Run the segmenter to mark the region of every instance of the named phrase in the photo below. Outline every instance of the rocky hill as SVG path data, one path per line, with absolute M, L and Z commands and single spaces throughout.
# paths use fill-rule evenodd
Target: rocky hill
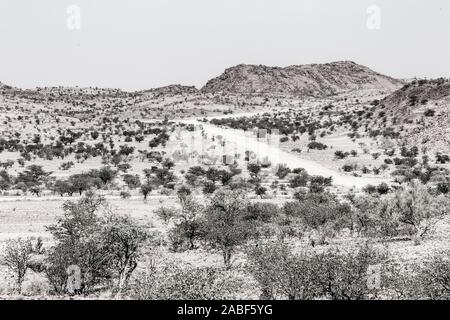
M 401 87 L 404 83 L 399 80 L 380 74 L 364 66 L 348 61 L 343 61 L 334 63 L 291 66 L 283 68 L 279 67 L 271 67 L 260 65 L 239 65 L 225 70 L 223 74 L 211 80 L 202 88 L 202 92 L 210 93 L 240 94 L 309 97 L 322 97 L 355 90 L 373 89 L 378 90 L 393 91 Z
M 442 79 L 438 79 L 434 80 L 415 80 L 405 85 L 400 89 L 391 94 L 381 101 L 381 104 L 392 110 L 393 109 L 400 114 L 407 116 L 425 106 L 430 105 L 438 106 L 447 103 L 450 98 L 450 80 Z
M 9 89 L 13 88 L 12 87 L 5 84 L 1 82 L 0 83 L 0 90 L 3 89 L 4 90 Z
M 380 103 L 381 107 L 388 114 L 396 118 L 397 126 L 403 126 L 407 132 L 409 142 L 423 145 L 436 151 L 441 151 L 450 152 L 450 80 L 442 79 L 434 80 L 415 80 L 409 83 L 385 98 Z
M 155 95 L 156 96 L 170 96 L 195 94 L 199 94 L 201 92 L 194 86 L 188 86 L 180 85 L 176 84 L 178 85 L 171 85 L 152 89 L 144 91 L 144 93 L 151 93 Z

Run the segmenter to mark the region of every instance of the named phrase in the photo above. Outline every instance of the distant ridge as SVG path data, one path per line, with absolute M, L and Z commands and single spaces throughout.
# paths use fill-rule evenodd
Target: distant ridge
M 332 95 L 355 90 L 370 89 L 393 91 L 401 87 L 405 82 L 378 73 L 366 67 L 350 61 L 340 61 L 323 64 L 312 64 L 284 67 L 271 67 L 260 65 L 239 65 L 226 69 L 224 73 L 218 77 L 211 79 L 201 90 L 206 93 L 244 94 L 263 95 L 305 96 L 320 97 Z
M 156 94 L 167 95 L 171 95 L 192 94 L 198 94 L 201 92 L 194 86 L 190 86 L 175 84 L 177 85 L 170 85 L 162 87 L 150 89 L 145 92 L 151 92 Z
M 192 94 L 228 94 L 237 95 L 242 94 L 249 95 L 297 97 L 323 97 L 358 90 L 377 90 L 391 92 L 401 88 L 406 82 L 376 72 L 366 67 L 350 61 L 339 61 L 322 64 L 312 64 L 283 67 L 270 67 L 262 65 L 248 65 L 242 64 L 226 69 L 223 74 L 208 81 L 204 87 L 199 90 L 194 86 L 187 86 L 178 84 L 132 92 L 128 92 L 118 89 L 105 89 L 94 87 L 85 88 L 71 87 L 47 87 L 23 90 L 14 87 L 17 91 L 37 92 L 44 94 L 49 92 L 60 95 L 72 94 L 91 95 L 146 94 L 150 93 L 159 96 L 168 96 Z M 12 88 L 0 82 L 0 88 Z

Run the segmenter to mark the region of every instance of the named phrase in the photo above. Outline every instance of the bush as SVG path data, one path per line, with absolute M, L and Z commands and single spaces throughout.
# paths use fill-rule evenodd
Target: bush
M 310 179 L 310 184 L 309 189 L 310 187 L 310 192 L 315 193 L 319 193 L 324 191 L 324 188 L 332 185 L 332 177 L 315 176 L 311 176 Z
M 17 240 L 11 240 L 6 243 L 5 250 L 2 256 L 1 263 L 7 267 L 10 272 L 14 275 L 16 282 L 18 293 L 20 294 L 22 290 L 22 284 L 24 280 L 25 275 L 28 268 L 28 264 L 30 260 L 32 252 L 32 245 L 29 239 L 25 240 L 19 239 Z
M 249 163 L 247 166 L 247 170 L 252 174 L 256 176 L 258 175 L 261 170 L 261 165 L 253 163 Z
M 269 244 L 259 245 L 248 250 L 249 268 L 253 276 L 259 282 L 261 293 L 260 298 L 264 300 L 269 300 L 279 298 L 283 299 L 287 298 L 292 300 L 299 299 L 314 299 L 320 296 L 319 276 L 317 268 L 313 264 L 312 257 L 306 254 L 297 255 L 293 255 L 290 248 L 284 243 L 271 243 Z
M 295 188 L 302 187 L 306 186 L 309 180 L 309 176 L 307 172 L 304 170 L 303 170 L 290 179 L 289 184 L 291 188 Z
M 173 207 L 161 207 L 157 209 L 155 213 L 160 218 L 166 223 L 168 223 L 169 220 L 174 217 L 177 216 L 178 212 L 178 210 Z
M 214 182 L 209 181 L 205 181 L 205 182 L 203 186 L 202 192 L 205 194 L 210 194 L 214 193 L 214 192 L 217 188 Z
M 248 254 L 250 263 L 250 271 L 261 286 L 261 299 L 272 299 L 277 298 L 294 300 L 321 299 L 346 300 L 355 300 L 368 299 L 376 295 L 381 288 L 376 281 L 372 282 L 370 269 L 386 260 L 386 256 L 368 244 L 361 245 L 355 250 L 348 252 L 332 249 L 319 253 L 312 251 L 303 251 L 297 254 L 293 254 L 290 248 L 285 243 L 273 243 L 259 246 L 249 250 Z
M 308 142 L 308 147 L 309 149 L 318 150 L 324 150 L 328 148 L 328 146 L 322 143 L 314 141 L 313 141 L 309 143 Z
M 450 203 L 449 199 L 442 195 L 436 196 L 432 195 L 425 186 L 416 180 L 412 181 L 414 182 L 403 189 L 398 190 L 393 194 L 378 199 L 370 197 L 360 197 L 356 198 L 352 201 L 355 208 L 355 217 L 362 230 L 367 234 L 386 237 L 392 237 L 401 234 L 411 235 L 417 245 L 422 238 L 433 230 L 434 226 L 450 209 Z M 389 186 L 382 184 L 377 187 L 370 186 L 370 191 L 366 188 L 366 192 L 373 193 L 382 193 L 387 192 Z
M 349 153 L 347 152 L 344 153 L 344 152 L 340 150 L 336 150 L 338 151 L 335 151 L 335 158 L 338 159 L 344 159 L 348 157 Z
M 66 201 L 63 206 L 64 215 L 58 219 L 56 223 L 46 228 L 55 238 L 55 245 L 51 248 L 48 256 L 46 273 L 56 292 L 61 293 L 65 291 L 68 277 L 67 272 L 69 266 L 77 266 L 80 270 L 80 292 L 88 293 L 98 284 L 107 279 L 117 277 L 119 291 L 124 287 L 137 265 L 137 259 L 141 245 L 147 238 L 147 233 L 128 216 L 120 216 L 109 210 L 105 199 L 92 193 L 88 193 L 77 202 Z
M 444 164 L 448 162 L 450 162 L 450 157 L 448 155 L 439 153 L 436 153 L 436 163 Z
M 350 164 L 346 164 L 342 166 L 342 170 L 345 172 L 351 172 L 355 170 L 356 170 L 356 165 Z
M 251 221 L 258 221 L 262 222 L 267 223 L 278 216 L 280 208 L 276 204 L 270 203 L 261 202 L 257 202 L 249 205 L 247 210 L 244 215 L 244 219 Z
M 284 164 L 280 164 L 276 169 L 276 175 L 279 179 L 283 179 L 291 172 L 290 168 L 289 168 L 285 165 Z
M 141 182 L 139 176 L 140 175 L 136 175 L 126 174 L 123 176 L 123 180 L 128 187 L 128 188 L 133 189 L 139 188 L 141 186 Z
M 142 185 L 140 191 L 143 196 L 144 196 L 144 200 L 146 200 L 148 196 L 151 192 L 153 189 L 152 185 L 148 183 L 146 183 Z
M 221 189 L 215 192 L 206 209 L 205 224 L 205 238 L 211 247 L 217 249 L 222 253 L 225 266 L 228 270 L 231 266 L 231 259 L 238 246 L 242 245 L 250 238 L 256 234 L 255 224 L 248 222 L 245 218 L 246 211 L 249 205 L 248 201 L 240 191 L 232 191 Z
M 431 231 L 436 222 L 444 216 L 449 210 L 449 200 L 443 196 L 434 197 L 429 192 L 426 187 L 416 180 L 404 189 L 397 191 L 390 200 L 390 210 L 392 210 L 394 214 L 398 216 L 399 222 L 403 223 L 411 228 L 411 233 L 415 241 L 419 242 L 421 238 Z
M 285 213 L 300 219 L 301 223 L 309 229 L 316 232 L 318 237 L 317 241 L 313 240 L 312 245 L 314 246 L 316 242 L 319 244 L 326 244 L 326 238 L 334 236 L 336 232 L 351 225 L 351 209 L 348 204 L 341 203 L 332 195 L 328 193 L 321 194 L 313 193 L 309 193 L 305 194 L 297 194 L 300 198 L 291 206 L 285 205 L 284 208 Z M 291 209 L 288 211 L 285 209 Z
M 432 117 L 434 116 L 436 111 L 432 109 L 426 109 L 424 113 L 424 116 L 428 117 Z
M 378 185 L 376 189 L 377 191 L 380 195 L 387 194 L 390 190 L 390 189 L 389 185 L 385 183 L 380 183 L 382 184 Z
M 264 186 L 257 184 L 259 185 L 256 185 L 254 190 L 256 195 L 261 197 L 261 200 L 265 194 L 266 194 L 267 190 Z
M 392 293 L 394 299 L 429 300 L 450 300 L 450 280 L 448 276 L 450 273 L 450 252 L 448 252 L 439 253 L 426 260 L 423 264 L 413 264 L 406 267 L 399 264 L 391 266 L 387 273 L 388 287 Z
M 134 282 L 131 292 L 131 298 L 139 300 L 201 300 L 236 299 L 242 285 L 241 282 L 232 278 L 226 273 L 218 269 L 209 267 L 194 267 L 187 265 L 183 266 L 173 264 L 169 264 L 159 268 L 153 267 L 148 269 L 145 273 L 141 273 Z
M 120 197 L 123 199 L 127 199 L 131 197 L 131 194 L 129 192 L 125 191 L 121 191 L 120 193 Z
M 381 288 L 381 271 L 382 264 L 386 259 L 386 254 L 377 250 L 367 243 L 363 245 L 360 245 L 357 249 L 346 252 L 336 249 L 319 255 L 319 269 L 321 276 L 320 284 L 325 295 L 334 300 L 358 300 L 369 299 L 375 296 Z M 376 274 L 373 283 L 369 277 L 371 274 L 371 267 L 380 268 L 380 283 L 376 282 Z
M 204 237 L 204 220 L 202 216 L 204 208 L 203 206 L 196 202 L 192 196 L 188 196 L 181 200 L 182 209 L 178 215 L 178 220 L 173 228 L 169 232 L 169 237 L 171 241 L 173 250 L 177 251 L 182 248 L 186 248 L 192 250 L 196 248 L 196 242 Z

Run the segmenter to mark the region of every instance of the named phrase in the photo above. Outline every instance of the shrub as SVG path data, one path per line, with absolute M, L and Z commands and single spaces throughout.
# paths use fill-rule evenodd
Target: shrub
M 342 166 L 342 170 L 345 172 L 351 172 L 355 170 L 356 169 L 356 165 L 350 164 L 346 164 Z
M 118 281 L 117 285 L 119 292 L 127 285 L 131 275 L 138 265 L 137 260 L 139 256 L 142 246 L 149 236 L 145 229 L 139 225 L 129 216 L 122 216 L 109 212 L 100 231 L 101 240 L 103 249 L 107 255 L 113 275 L 117 275 Z
M 205 182 L 203 186 L 202 192 L 205 194 L 210 194 L 214 193 L 214 192 L 217 188 L 214 182 L 209 181 L 205 181 Z
M 123 180 L 128 187 L 128 188 L 133 189 L 139 188 L 141 186 L 141 182 L 139 176 L 139 175 L 126 174 L 123 176 Z
M 260 196 L 261 198 L 266 194 L 267 190 L 264 186 L 258 184 L 259 185 L 255 186 L 255 189 L 254 190 L 256 195 Z
M 174 228 L 169 231 L 169 236 L 171 240 L 174 251 L 178 250 L 183 246 L 190 250 L 195 249 L 196 245 L 196 241 L 202 239 L 204 236 L 204 220 L 202 215 L 204 207 L 194 200 L 193 196 L 188 196 L 181 200 L 182 209 L 178 215 L 179 221 L 175 224 Z
M 291 188 L 295 188 L 302 187 L 306 186 L 309 180 L 309 176 L 307 172 L 304 170 L 298 173 L 293 177 L 290 179 L 289 184 Z
M 432 117 L 434 116 L 436 111 L 432 109 L 426 109 L 424 113 L 424 116 L 428 117 Z
M 374 296 L 381 288 L 376 282 L 369 285 L 370 267 L 381 267 L 386 258 L 386 254 L 377 250 L 367 243 L 359 246 L 356 250 L 347 252 L 336 249 L 330 251 L 319 255 L 319 270 L 321 275 L 320 285 L 327 296 L 334 300 L 359 300 L 368 299 Z M 381 284 L 381 273 L 380 275 L 380 286 Z
M 127 199 L 131 197 L 131 194 L 129 192 L 125 191 L 121 191 L 120 193 L 120 197 L 123 199 Z
M 247 166 L 247 170 L 252 174 L 256 176 L 258 175 L 261 170 L 261 165 L 253 163 L 249 163 Z
M 386 259 L 385 254 L 375 249 L 369 244 L 360 245 L 357 249 L 349 252 L 333 249 L 319 253 L 312 251 L 304 251 L 294 254 L 285 243 L 264 244 L 249 250 L 248 254 L 250 263 L 250 271 L 261 286 L 261 299 L 286 298 L 292 300 L 323 299 L 330 298 L 334 300 L 355 300 L 368 299 L 377 294 L 380 289 L 376 282 L 369 286 L 370 268 L 378 265 Z
M 18 293 L 20 294 L 22 290 L 22 284 L 24 280 L 25 275 L 28 268 L 28 264 L 31 257 L 32 251 L 32 245 L 29 239 L 25 240 L 19 239 L 17 240 L 11 240 L 6 243 L 5 251 L 2 256 L 2 264 L 6 266 L 10 272 L 14 275 L 16 282 Z
M 376 187 L 377 192 L 381 195 L 386 194 L 390 191 L 390 189 L 389 185 L 385 183 L 382 183 Z
M 283 179 L 291 172 L 290 168 L 289 168 L 285 165 L 284 164 L 280 164 L 276 169 L 276 175 L 279 179 Z
M 236 299 L 242 285 L 240 281 L 232 278 L 226 273 L 218 269 L 209 267 L 194 267 L 187 265 L 169 264 L 159 268 L 151 267 L 145 272 L 139 275 L 133 284 L 131 292 L 131 298 L 139 300 L 199 300 L 222 299 Z
M 311 141 L 313 142 L 308 143 L 308 147 L 309 149 L 318 150 L 324 150 L 328 148 L 328 146 L 322 143 L 315 141 Z
M 439 163 L 444 164 L 448 162 L 450 162 L 450 157 L 448 155 L 439 153 L 436 153 L 436 163 Z
M 314 299 L 320 296 L 319 277 L 318 271 L 313 262 L 313 258 L 307 254 L 293 255 L 290 248 L 283 242 L 259 245 L 248 250 L 249 266 L 250 271 L 259 284 L 261 292 L 260 298 L 266 300 L 280 298 L 287 298 L 292 300 L 299 299 Z
M 119 292 L 126 285 L 127 281 L 137 265 L 137 259 L 141 245 L 147 238 L 147 233 L 128 216 L 120 216 L 109 210 L 105 199 L 92 193 L 88 193 L 77 202 L 66 201 L 63 206 L 64 214 L 55 224 L 46 228 L 52 234 L 55 240 L 55 244 L 50 250 L 47 260 L 46 274 L 55 291 L 60 293 L 65 291 L 68 277 L 67 272 L 69 266 L 77 266 L 80 270 L 80 291 L 87 293 L 91 291 L 94 285 L 98 284 L 107 279 L 117 276 Z
M 304 226 L 317 233 L 318 239 L 313 241 L 312 243 L 313 247 L 317 241 L 318 244 L 326 244 L 326 238 L 334 236 L 336 232 L 351 225 L 351 209 L 348 204 L 341 203 L 332 195 L 328 193 L 319 194 L 315 193 L 308 193 L 306 194 L 295 194 L 299 197 L 297 202 L 293 203 L 291 210 L 287 211 L 285 210 L 290 207 L 284 206 L 285 214 L 297 217 L 301 221 Z
M 143 196 L 144 196 L 144 200 L 146 200 L 148 196 L 151 192 L 153 189 L 152 185 L 148 183 L 146 183 L 142 185 L 140 190 Z
M 324 191 L 325 187 L 333 185 L 332 184 L 332 177 L 315 176 L 311 176 L 310 179 L 310 187 L 309 185 L 310 192 L 315 193 L 319 193 Z
M 178 212 L 178 210 L 173 207 L 161 207 L 156 210 L 156 215 L 160 218 L 166 223 L 168 223 L 169 220 L 174 217 L 177 216 Z
M 271 203 L 259 202 L 249 204 L 248 208 L 244 214 L 244 219 L 251 221 L 258 221 L 266 223 L 270 222 L 273 219 L 278 216 L 279 212 L 279 207 L 275 204 Z
M 338 159 L 346 159 L 344 158 L 348 157 L 349 153 L 347 152 L 344 153 L 344 152 L 340 150 L 336 150 L 335 153 L 335 158 Z
M 242 245 L 250 238 L 255 235 L 256 230 L 254 224 L 248 222 L 245 218 L 245 212 L 249 206 L 248 201 L 242 193 L 238 191 L 232 191 L 221 189 L 216 191 L 206 209 L 205 224 L 205 238 L 212 248 L 216 248 L 222 252 L 225 267 L 228 269 L 231 267 L 231 259 L 238 246 Z
M 413 264 L 406 267 L 402 265 L 398 264 L 391 266 L 387 273 L 388 287 L 393 294 L 395 299 L 428 300 L 446 300 L 450 299 L 450 280 L 448 276 L 450 273 L 450 265 L 449 261 L 450 253 L 449 251 L 436 254 L 427 260 L 422 264 Z
M 422 237 L 431 231 L 435 223 L 447 213 L 449 208 L 449 200 L 443 196 L 434 197 L 429 192 L 425 186 L 416 180 L 403 190 L 398 190 L 390 200 L 391 209 L 398 217 L 399 221 L 412 228 L 411 232 L 416 242 L 419 242 Z

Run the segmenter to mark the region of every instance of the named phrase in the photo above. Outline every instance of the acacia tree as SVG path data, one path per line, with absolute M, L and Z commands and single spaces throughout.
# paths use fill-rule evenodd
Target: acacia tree
M 63 204 L 64 214 L 52 225 L 46 228 L 52 234 L 56 244 L 50 250 L 47 274 L 56 291 L 60 292 L 65 290 L 65 285 L 67 278 L 66 270 L 69 266 L 74 265 L 78 266 L 81 270 L 81 280 L 84 291 L 89 291 L 90 287 L 99 282 L 101 278 L 109 276 L 107 269 L 107 253 L 101 245 L 100 236 L 100 227 L 102 223 L 97 212 L 106 206 L 106 202 L 104 198 L 91 192 L 89 192 L 77 202 L 68 201 Z
M 141 186 L 140 190 L 144 197 L 144 200 L 146 200 L 148 196 L 149 192 L 150 194 L 152 190 L 153 189 L 151 184 L 147 183 L 146 183 L 142 185 Z
M 127 284 L 132 272 L 137 268 L 137 259 L 142 245 L 148 238 L 148 234 L 143 227 L 135 223 L 131 217 L 127 216 L 121 216 L 111 212 L 107 217 L 102 232 L 102 238 L 104 242 L 103 246 L 106 248 L 109 255 L 112 267 L 118 273 L 118 293 L 120 294 L 122 290 Z
M 314 231 L 317 235 L 319 239 L 315 240 L 311 239 L 311 243 L 314 247 L 316 243 L 321 245 L 327 243 L 327 238 L 333 237 L 336 233 L 346 227 L 351 227 L 352 217 L 351 207 L 345 203 L 341 203 L 334 195 L 327 193 L 322 193 L 318 194 L 314 193 L 296 193 L 296 197 L 298 201 L 291 204 L 287 203 L 284 207 L 285 214 L 299 218 L 303 225 L 307 227 L 310 231 Z
M 1 172 L 0 170 L 0 190 L 7 190 L 11 187 L 12 183 L 12 180 L 10 176 L 7 172 L 6 170 L 2 170 Z
M 205 211 L 205 239 L 212 247 L 221 251 L 223 256 L 225 266 L 228 270 L 231 266 L 231 257 L 236 251 L 237 247 L 245 243 L 250 238 L 255 235 L 255 224 L 248 222 L 245 218 L 246 211 L 249 206 L 249 201 L 242 192 L 236 190 L 232 191 L 224 189 L 219 189 L 213 195 Z
M 74 265 L 81 269 L 81 286 L 80 291 L 87 293 L 95 285 L 114 276 L 118 276 L 118 287 L 120 292 L 126 284 L 131 274 L 135 270 L 141 245 L 148 238 L 144 229 L 127 216 L 120 216 L 112 212 L 104 198 L 89 192 L 77 202 L 68 201 L 63 205 L 64 215 L 53 225 L 47 228 L 52 234 L 56 243 L 50 250 L 47 261 L 49 266 L 46 271 L 50 281 L 54 286 L 56 291 L 62 292 L 66 290 L 67 274 L 67 268 Z
M 170 232 L 170 236 L 172 239 L 172 243 L 177 246 L 186 242 L 187 242 L 189 251 L 196 248 L 195 242 L 203 237 L 204 233 L 204 221 L 202 215 L 204 207 L 200 204 L 190 195 L 183 194 L 180 198 L 180 201 L 182 208 L 180 212 L 176 214 L 178 221 L 175 226 Z
M 20 239 L 16 240 L 11 240 L 7 242 L 6 246 L 5 251 L 2 257 L 2 262 L 14 275 L 16 279 L 17 289 L 19 294 L 21 293 L 22 285 L 26 272 L 28 268 L 28 263 L 31 257 L 32 251 L 32 245 L 30 239 L 24 240 Z

